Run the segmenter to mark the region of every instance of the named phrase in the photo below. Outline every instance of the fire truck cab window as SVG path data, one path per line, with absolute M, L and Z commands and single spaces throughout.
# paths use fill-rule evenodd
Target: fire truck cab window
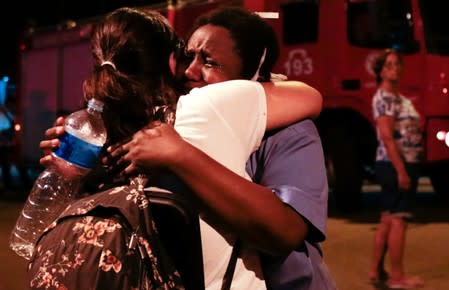
M 419 49 L 418 43 L 414 38 L 414 26 L 410 0 L 397 0 L 393 1 L 385 0 L 348 0 L 347 29 L 348 40 L 352 45 L 367 48 L 383 48 L 392 47 L 403 53 L 416 53 Z
M 318 34 L 318 22 L 319 0 L 301 0 L 282 4 L 281 6 L 281 10 L 283 17 L 283 41 L 285 45 L 294 44 L 300 44 L 317 42 Z
M 424 36 L 427 49 L 429 53 L 441 55 L 449 55 L 449 21 L 448 12 L 449 4 L 445 1 L 434 1 L 423 0 L 419 1 L 423 23 L 424 31 Z

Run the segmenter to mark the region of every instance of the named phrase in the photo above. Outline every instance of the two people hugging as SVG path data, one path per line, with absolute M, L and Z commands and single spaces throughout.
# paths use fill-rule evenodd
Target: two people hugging
M 146 186 L 153 185 L 151 177 L 156 172 L 170 172 L 178 177 L 192 192 L 191 198 L 199 213 L 206 290 L 220 289 L 235 241 L 242 241 L 232 282 L 233 289 L 337 289 L 323 261 L 319 243 L 325 240 L 327 213 L 327 181 L 320 138 L 311 118 L 318 116 L 322 105 L 322 95 L 312 87 L 297 81 L 270 82 L 270 73 L 280 54 L 276 36 L 271 27 L 257 15 L 236 7 L 223 7 L 204 15 L 197 20 L 185 46 L 165 19 L 157 12 L 126 8 L 120 8 L 106 15 L 96 27 L 91 39 L 94 64 L 91 75 L 84 83 L 84 99 L 100 99 L 105 105 L 103 116 L 108 132 L 108 155 L 119 162 L 116 167 L 124 170 L 104 171 L 101 165 L 85 183 L 94 198 L 99 186 L 108 183 L 123 182 L 123 176 L 130 177 L 143 173 L 150 177 Z M 47 153 L 60 145 L 56 138 L 63 133 L 63 118 L 58 118 L 55 127 L 47 130 L 46 135 L 48 139 L 41 142 L 41 148 Z M 70 281 L 81 280 L 82 267 L 57 276 L 59 282 L 70 289 Z M 34 278 L 38 275 L 39 259 L 31 265 L 30 277 Z M 166 112 L 175 112 L 174 126 L 159 116 L 172 116 Z M 42 164 L 48 166 L 54 158 L 49 153 L 40 160 Z M 117 279 L 119 289 L 126 289 L 126 281 Z M 111 158 L 104 158 L 109 163 Z

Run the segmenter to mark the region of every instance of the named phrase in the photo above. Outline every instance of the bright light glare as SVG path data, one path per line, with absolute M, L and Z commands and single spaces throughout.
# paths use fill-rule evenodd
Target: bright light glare
M 19 124 L 15 124 L 14 128 L 16 132 L 20 131 L 21 129 L 21 125 Z
M 449 147 L 449 134 L 446 134 L 445 141 L 446 146 Z
M 443 88 L 442 90 L 443 94 L 447 94 L 448 93 L 448 89 L 447 88 Z
M 445 139 L 445 138 L 447 134 L 447 132 L 443 131 L 438 131 L 436 134 L 436 138 L 440 141 L 446 140 Z
M 270 19 L 279 19 L 279 13 L 277 12 L 254 12 L 254 14 L 258 14 L 261 18 Z

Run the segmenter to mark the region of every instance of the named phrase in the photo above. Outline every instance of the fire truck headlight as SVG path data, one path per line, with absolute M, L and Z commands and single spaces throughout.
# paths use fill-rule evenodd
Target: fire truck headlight
M 436 135 L 437 140 L 444 142 L 447 147 L 449 147 L 449 132 L 442 130 L 441 130 L 437 132 Z
M 447 134 L 448 136 L 447 132 L 443 131 L 438 131 L 436 134 L 436 136 L 437 140 L 442 141 L 446 140 L 444 139 L 446 138 L 447 140 Z

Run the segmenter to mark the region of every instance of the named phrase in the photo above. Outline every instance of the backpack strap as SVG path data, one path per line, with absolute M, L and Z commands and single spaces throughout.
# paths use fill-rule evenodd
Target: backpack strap
M 221 290 L 229 290 L 231 286 L 232 281 L 238 256 L 240 252 L 241 244 L 241 240 L 238 239 L 234 244 L 230 259 L 224 276 L 222 285 Z

